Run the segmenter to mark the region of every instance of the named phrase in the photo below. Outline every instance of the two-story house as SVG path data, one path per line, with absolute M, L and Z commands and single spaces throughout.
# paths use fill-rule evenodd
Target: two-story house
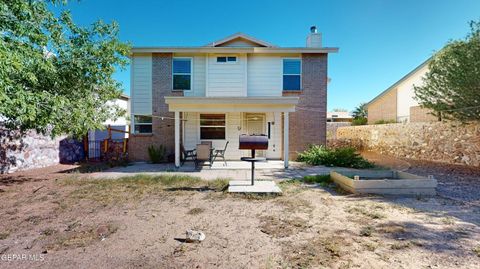
M 322 47 L 321 33 L 317 33 L 316 27 L 312 27 L 307 39 L 306 47 L 279 47 L 244 34 L 238 33 L 204 46 L 194 47 L 133 47 L 131 55 L 131 129 L 135 132 L 130 136 L 129 155 L 132 160 L 148 160 L 147 149 L 149 145 L 163 144 L 178 168 L 180 164 L 181 145 L 187 149 L 194 149 L 196 145 L 204 141 L 211 141 L 216 149 L 222 149 L 229 140 L 226 159 L 237 160 L 249 153 L 238 149 L 239 134 L 266 134 L 269 139 L 269 149 L 258 153 L 269 159 L 282 159 L 288 168 L 288 160 L 296 157 L 297 152 L 303 151 L 309 144 L 326 144 L 327 62 L 328 54 L 337 52 L 338 48 Z

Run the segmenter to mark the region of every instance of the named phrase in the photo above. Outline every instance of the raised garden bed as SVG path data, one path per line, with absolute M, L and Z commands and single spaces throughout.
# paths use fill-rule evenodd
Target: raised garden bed
M 387 194 L 392 195 L 436 195 L 436 191 L 437 181 L 432 177 L 423 177 L 404 172 L 392 170 L 362 170 L 364 171 L 344 172 L 339 173 L 334 171 L 330 172 L 330 177 L 338 186 L 347 191 L 353 193 Z

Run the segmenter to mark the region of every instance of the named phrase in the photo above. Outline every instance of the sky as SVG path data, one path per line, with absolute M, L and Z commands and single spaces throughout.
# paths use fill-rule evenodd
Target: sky
M 73 1 L 63 8 L 71 10 L 75 22 L 81 25 L 88 25 L 99 19 L 109 22 L 116 20 L 120 26 L 120 40 L 130 42 L 132 46 L 201 46 L 237 32 L 242 32 L 278 46 L 293 47 L 303 47 L 311 25 L 315 25 L 323 35 L 323 44 L 327 47 L 339 47 L 339 53 L 329 55 L 328 75 L 331 79 L 328 88 L 328 109 L 341 108 L 351 110 L 362 102 L 367 102 L 419 65 L 452 39 L 464 38 L 469 31 L 468 21 L 480 19 L 480 0 L 335 0 L 297 1 L 281 0 L 199 1 L 171 0 L 167 1 L 141 0 L 81 0 L 77 2 Z M 130 77 L 128 68 L 123 71 L 116 72 L 115 78 L 123 83 L 124 92 L 129 94 Z

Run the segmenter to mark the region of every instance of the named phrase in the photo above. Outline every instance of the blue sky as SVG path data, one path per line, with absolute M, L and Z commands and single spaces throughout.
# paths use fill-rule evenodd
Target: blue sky
M 311 25 L 316 25 L 323 34 L 324 46 L 339 47 L 341 52 L 329 56 L 329 66 L 328 75 L 332 79 L 328 89 L 328 109 L 339 108 L 352 109 L 361 102 L 368 101 L 431 56 L 434 51 L 438 50 L 450 39 L 463 38 L 469 31 L 468 21 L 480 19 L 480 0 L 369 0 L 293 1 L 281 0 L 271 1 L 251 0 L 231 1 L 204 1 L 84 0 L 73 2 L 64 7 L 71 10 L 75 21 L 82 25 L 87 25 L 99 19 L 109 22 L 115 19 L 120 25 L 120 40 L 131 42 L 132 46 L 194 46 L 203 45 L 236 32 L 243 32 L 279 46 L 305 46 L 305 39 Z M 115 77 L 124 84 L 125 92 L 129 94 L 129 71 L 117 72 Z

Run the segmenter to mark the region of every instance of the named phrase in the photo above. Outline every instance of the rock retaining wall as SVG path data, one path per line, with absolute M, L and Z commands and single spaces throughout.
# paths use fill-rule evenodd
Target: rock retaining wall
M 406 123 L 341 127 L 337 129 L 337 139 L 354 143 L 357 148 L 359 143 L 365 149 L 372 150 L 382 154 L 390 155 L 398 157 L 467 165 L 476 166 L 480 166 L 480 123 L 474 123 L 465 124 L 453 122 L 433 122 L 429 123 Z
M 0 173 L 8 173 L 35 168 L 39 168 L 57 164 L 60 162 L 65 163 L 70 163 L 83 160 L 84 154 L 82 143 L 73 139 L 69 139 L 64 136 L 55 138 L 39 134 L 34 131 L 30 131 L 23 135 L 16 131 L 8 130 L 0 127 Z

